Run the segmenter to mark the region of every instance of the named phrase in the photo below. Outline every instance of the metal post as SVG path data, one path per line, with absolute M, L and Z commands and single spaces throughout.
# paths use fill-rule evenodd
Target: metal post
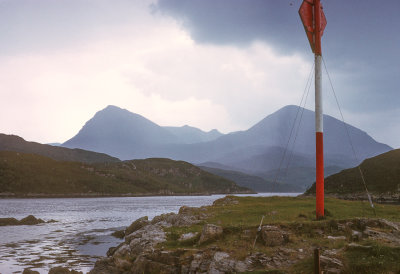
M 316 141 L 316 215 L 317 219 L 324 217 L 324 172 L 323 149 L 323 112 L 322 89 L 322 78 L 321 63 L 322 59 L 321 40 L 321 11 L 320 0 L 314 0 L 314 23 L 315 31 L 314 29 L 315 52 L 315 119 Z
M 317 274 L 321 274 L 320 261 L 320 251 L 317 247 L 315 250 L 314 248 L 314 273 Z
M 316 54 L 315 57 L 315 118 L 316 140 L 316 213 L 317 219 L 324 217 L 324 171 L 323 148 L 323 111 L 321 79 L 322 78 L 321 71 L 321 62 L 322 56 Z

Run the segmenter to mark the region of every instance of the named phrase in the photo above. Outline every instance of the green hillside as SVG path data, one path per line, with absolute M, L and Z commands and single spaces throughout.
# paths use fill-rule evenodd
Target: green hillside
M 360 167 L 364 175 L 365 181 L 369 191 L 375 194 L 390 193 L 400 193 L 400 148 L 363 161 Z M 364 192 L 364 188 L 358 167 L 347 169 L 325 178 L 325 193 L 330 194 L 342 194 Z M 311 194 L 315 193 L 315 182 L 310 189 L 305 194 Z
M 233 182 L 206 172 L 186 162 L 161 159 L 134 160 L 121 162 L 88 164 L 84 163 L 59 161 L 38 155 L 3 151 L 0 154 L 0 193 L 4 196 L 11 194 L 16 196 L 37 195 L 49 196 L 58 195 L 76 196 L 81 195 L 158 195 L 191 194 L 238 193 L 249 193 L 248 189 L 239 187 Z
M 51 158 L 56 160 L 63 161 L 72 161 L 89 163 L 104 162 L 119 162 L 119 159 L 108 155 L 107 154 L 94 152 L 81 149 L 73 149 L 57 146 L 47 145 L 34 142 L 29 142 L 18 136 L 2 134 L 0 132 L 0 151 L 12 151 L 24 153 L 31 153 Z

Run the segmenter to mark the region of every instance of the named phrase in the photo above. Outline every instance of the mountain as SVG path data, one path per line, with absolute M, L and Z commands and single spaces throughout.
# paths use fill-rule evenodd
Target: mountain
M 98 153 L 84 150 L 80 149 L 70 149 L 63 147 L 48 145 L 41 144 L 34 142 L 28 142 L 19 136 L 11 135 L 0 134 L 0 151 L 12 151 L 16 152 L 37 154 L 57 160 L 62 161 L 71 161 L 91 163 L 98 162 L 119 162 L 120 160 L 114 157 L 112 157 L 103 153 Z
M 187 144 L 191 144 L 210 141 L 214 140 L 223 135 L 223 134 L 218 131 L 219 130 L 214 129 L 208 132 L 205 132 L 197 128 L 186 125 L 185 126 L 179 127 L 163 127 L 166 129 L 176 136 L 177 136 L 181 144 L 182 143 Z
M 364 185 L 360 173 L 359 168 L 362 170 L 366 185 L 370 192 L 376 194 L 400 194 L 400 148 L 365 160 L 357 167 L 344 170 L 338 173 L 325 178 L 324 187 L 326 194 L 348 194 L 365 193 Z M 306 194 L 315 194 L 315 182 L 311 188 L 307 190 Z
M 257 175 L 281 168 L 289 171 L 287 179 L 280 182 L 294 185 L 310 185 L 313 181 L 312 171 L 315 167 L 315 147 L 314 112 L 295 106 L 286 106 L 266 117 L 249 129 L 222 135 L 213 140 L 192 143 L 194 132 L 199 136 L 198 131 L 191 128 L 163 128 L 141 116 L 113 106 L 110 106 L 99 112 L 90 120 L 86 124 L 77 135 L 62 145 L 69 147 L 77 147 L 107 153 L 124 160 L 138 158 L 159 157 L 185 161 L 197 164 L 212 162 L 228 167 L 227 169 Z M 389 151 L 391 147 L 376 141 L 365 132 L 350 125 L 346 124 L 359 160 L 355 159 L 349 142 L 344 124 L 340 121 L 328 115 L 324 115 L 324 160 L 326 170 L 338 170 L 356 166 L 364 159 Z M 302 117 L 299 130 L 295 126 L 296 137 L 287 142 L 297 113 Z M 296 175 L 300 175 L 302 179 L 298 180 Z M 289 149 L 285 152 L 287 144 Z
M 269 156 L 271 148 L 285 148 L 288 140 L 294 119 L 298 111 L 303 111 L 301 126 L 297 136 L 294 151 L 298 155 L 315 155 L 315 145 L 314 112 L 306 109 L 299 108 L 296 106 L 286 106 L 265 118 L 248 130 L 225 135 L 214 141 L 214 145 L 218 143 L 221 150 L 228 150 L 220 159 L 227 155 L 227 158 L 232 158 L 228 155 L 234 153 L 243 154 L 243 147 L 247 151 L 250 149 L 261 154 L 266 151 Z M 352 151 L 347 136 L 344 126 L 342 122 L 328 115 L 324 115 L 324 150 L 326 159 L 335 164 L 338 160 L 340 164 L 345 158 L 347 166 L 349 163 L 358 164 L 353 159 Z M 347 124 L 355 149 L 360 159 L 363 159 L 391 150 L 391 147 L 377 142 L 365 132 Z M 289 144 L 289 148 L 293 146 L 293 140 Z M 228 162 L 225 159 L 220 162 L 224 164 Z
M 239 187 L 233 182 L 223 178 L 204 171 L 197 167 L 185 162 L 166 159 L 151 159 L 89 164 L 85 163 L 57 161 L 50 158 L 38 155 L 6 151 L 0 151 L 0 196 L 89 196 L 98 195 L 102 196 L 117 195 L 130 196 L 147 195 L 206 194 L 245 193 L 252 193 L 249 189 Z
M 114 106 L 109 106 L 104 109 L 96 113 L 93 118 L 88 121 L 79 132 L 78 134 L 63 144 L 64 147 L 73 148 L 81 148 L 98 152 L 106 153 L 117 157 L 121 159 L 148 158 L 148 157 L 157 156 L 157 147 L 164 144 L 175 143 L 180 143 L 179 138 L 168 130 L 139 115 Z
M 208 172 L 225 178 L 234 182 L 239 186 L 245 187 L 254 190 L 254 191 L 263 193 L 270 192 L 278 192 L 282 193 L 289 192 L 302 192 L 303 188 L 298 186 L 288 185 L 290 184 L 275 183 L 272 181 L 268 181 L 260 177 L 251 175 L 237 171 L 220 169 L 207 167 L 203 166 L 198 166 L 202 169 Z
M 289 185 L 299 187 L 304 191 L 311 186 L 313 181 L 315 181 L 316 170 L 315 167 L 292 167 L 288 168 L 284 167 L 279 170 L 278 169 L 274 170 L 270 170 L 265 172 L 260 172 L 254 173 L 258 176 L 266 180 L 273 181 L 281 182 L 285 182 Z M 329 166 L 324 168 L 324 176 L 328 176 L 340 172 L 344 167 L 333 166 Z

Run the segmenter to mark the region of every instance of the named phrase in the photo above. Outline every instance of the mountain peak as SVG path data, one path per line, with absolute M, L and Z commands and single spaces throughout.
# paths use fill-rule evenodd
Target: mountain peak
M 140 115 L 118 107 L 110 105 L 105 108 L 97 112 L 83 127 L 78 134 L 63 144 L 63 146 L 74 148 L 77 147 L 95 151 L 105 151 L 110 154 L 124 159 L 143 158 L 151 152 L 151 147 L 163 144 L 178 143 L 178 138 L 167 130 L 163 128 L 151 121 Z

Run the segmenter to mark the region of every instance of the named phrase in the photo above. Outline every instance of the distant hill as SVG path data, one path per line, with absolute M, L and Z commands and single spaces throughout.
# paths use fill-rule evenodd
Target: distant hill
M 114 157 L 112 157 L 103 153 L 98 153 L 90 151 L 79 149 L 70 149 L 63 147 L 48 145 L 41 144 L 34 142 L 28 142 L 19 136 L 11 135 L 0 134 L 0 151 L 11 151 L 25 153 L 31 153 L 40 155 L 48 157 L 56 160 L 63 161 L 71 161 L 91 163 L 100 162 L 119 162 L 120 160 Z
M 256 175 L 278 169 L 287 144 L 294 118 L 299 110 L 303 112 L 301 126 L 293 147 L 293 141 L 289 143 L 289 150 L 282 164 L 283 168 L 289 165 L 289 179 L 281 182 L 300 186 L 309 185 L 313 182 L 314 176 L 310 176 L 310 170 L 315 169 L 315 133 L 314 112 L 294 106 L 286 106 L 266 117 L 248 130 L 235 132 L 220 136 L 213 140 L 191 143 L 205 133 L 190 127 L 177 128 L 161 127 L 141 116 L 113 106 L 109 106 L 95 115 L 92 119 L 88 121 L 78 134 L 62 145 L 72 148 L 76 147 L 106 153 L 124 160 L 128 159 L 157 157 L 170 158 L 176 160 L 182 160 L 196 164 L 211 162 L 225 166 L 232 170 Z M 324 115 L 324 160 L 326 170 L 339 170 L 355 166 L 359 164 L 354 158 L 347 136 L 344 123 L 330 116 Z M 355 149 L 360 160 L 386 152 L 393 148 L 376 141 L 366 133 L 350 125 L 347 125 Z M 296 175 L 302 167 L 301 177 L 308 177 L 298 180 Z
M 313 167 L 304 167 L 298 166 L 300 167 L 291 167 L 286 170 L 286 167 L 284 167 L 280 170 L 271 170 L 264 172 L 259 172 L 255 174 L 262 178 L 267 180 L 274 181 L 276 177 L 277 182 L 285 182 L 289 185 L 300 187 L 303 191 L 307 189 L 311 186 L 313 181 L 315 181 L 316 169 Z M 333 174 L 337 173 L 343 169 L 343 168 L 336 166 L 329 166 L 324 168 L 324 173 L 325 177 Z
M 117 157 L 123 159 L 147 158 L 156 155 L 157 147 L 163 144 L 176 143 L 180 143 L 179 138 L 166 129 L 161 127 L 142 116 L 114 106 L 109 106 L 104 109 L 96 113 L 94 117 L 88 121 L 78 133 L 78 134 L 63 144 L 64 147 L 73 148 L 81 148 L 93 151 L 106 153 Z
M 360 166 L 363 173 L 368 190 L 374 194 L 391 193 L 400 193 L 400 149 L 396 149 L 369 159 L 364 160 Z M 330 194 L 352 194 L 361 192 L 365 192 L 363 184 L 358 167 L 355 168 L 347 169 L 325 178 L 325 193 Z M 307 190 L 306 194 L 315 194 L 315 182 L 311 188 Z
M 233 182 L 223 178 L 204 171 L 197 167 L 185 162 L 166 159 L 151 159 L 126 161 L 122 162 L 89 164 L 85 163 L 57 161 L 49 158 L 33 154 L 28 154 L 16 152 L 2 151 L 0 155 L 0 194 L 4 196 L 13 194 L 17 196 L 36 196 L 40 195 L 45 196 L 59 195 L 64 196 L 73 195 L 126 195 L 130 196 L 141 195 L 206 194 L 251 193 L 248 189 L 238 186 Z
M 272 181 L 268 181 L 262 178 L 257 176 L 253 176 L 245 173 L 229 170 L 220 169 L 207 167 L 205 166 L 200 166 L 200 168 L 206 171 L 211 173 L 225 178 L 235 182 L 237 185 L 251 189 L 257 192 L 279 192 L 283 193 L 288 192 L 303 192 L 303 188 L 298 186 L 286 184 L 279 183 L 275 183 Z
M 219 130 L 214 129 L 208 132 L 205 132 L 197 128 L 186 125 L 185 126 L 179 127 L 163 127 L 166 129 L 176 136 L 177 136 L 181 144 L 182 143 L 187 144 L 191 144 L 210 141 L 214 140 L 223 135 L 223 134 L 218 131 Z

